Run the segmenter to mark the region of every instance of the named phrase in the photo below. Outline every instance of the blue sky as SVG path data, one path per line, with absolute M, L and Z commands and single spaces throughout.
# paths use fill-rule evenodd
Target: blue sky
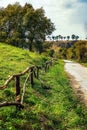
M 65 36 L 73 34 L 79 35 L 81 39 L 86 37 L 87 35 L 87 16 L 86 12 L 87 8 L 87 0 L 6 0 L 8 1 L 4 0 L 0 0 L 0 4 L 1 8 L 3 5 L 4 7 L 8 5 L 9 3 L 12 4 L 16 2 L 20 2 L 20 4 L 24 5 L 25 2 L 30 3 L 32 4 L 34 8 L 38 8 L 43 7 L 45 11 L 47 17 L 50 18 L 55 25 L 56 27 L 56 31 L 54 33 L 55 35 L 59 35 L 60 34 Z
M 80 2 L 85 2 L 86 4 L 87 0 L 77 0 Z

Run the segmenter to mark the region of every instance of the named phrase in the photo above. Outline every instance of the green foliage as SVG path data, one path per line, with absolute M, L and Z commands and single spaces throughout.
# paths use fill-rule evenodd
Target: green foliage
M 27 48 L 31 51 L 33 51 L 35 48 L 40 54 L 43 50 L 43 43 L 46 38 L 46 36 L 51 34 L 55 29 L 54 25 L 51 21 L 51 20 L 46 17 L 45 14 L 44 10 L 42 8 L 38 9 L 34 9 L 31 4 L 26 4 L 22 7 L 17 1 L 15 4 L 11 5 L 11 4 L 9 5 L 5 8 L 0 8 L 0 41 L 2 41 L 18 47 Z
M 67 49 L 67 59 L 72 59 L 74 54 L 73 55 L 73 50 L 74 49 L 71 48 Z
M 7 35 L 7 33 L 3 31 L 1 31 L 0 34 L 0 38 L 3 43 L 4 39 L 6 39 Z
M 74 53 L 75 53 L 75 57 L 78 61 L 87 62 L 87 42 L 85 41 L 79 41 L 78 43 L 77 41 L 73 47 Z
M 60 47 L 59 53 L 61 58 L 62 58 L 66 59 L 67 55 L 67 48 L 63 48 L 65 47 L 61 48 Z
M 73 44 L 75 45 L 71 45 L 73 46 L 69 48 L 64 47 L 59 50 L 59 53 L 60 57 L 64 58 L 78 60 L 76 61 L 83 62 L 87 62 L 87 41 L 77 41 Z
M 52 24 L 50 19 L 47 19 L 47 17 L 45 17 L 44 10 L 41 8 L 36 10 L 31 10 L 27 12 L 23 19 L 23 23 L 25 27 L 26 27 L 28 32 L 29 32 L 27 38 L 28 36 L 30 43 L 31 41 L 31 47 L 35 42 L 36 46 L 36 50 L 37 48 L 39 52 L 42 51 L 42 44 L 45 39 L 46 35 L 50 35 L 52 32 L 53 31 L 55 30 L 53 23 Z M 32 49 L 32 48 L 33 47 L 29 48 Z
M 78 40 L 79 38 L 79 36 L 78 35 L 72 34 L 71 38 L 73 39 L 71 40 Z
M 55 53 L 54 49 L 51 49 L 49 52 L 49 56 L 52 57 L 53 57 L 54 53 Z

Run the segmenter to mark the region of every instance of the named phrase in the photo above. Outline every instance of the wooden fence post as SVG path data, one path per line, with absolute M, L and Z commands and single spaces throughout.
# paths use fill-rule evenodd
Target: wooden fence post
M 39 77 L 39 66 L 37 66 L 37 80 Z
M 34 68 L 32 66 L 30 69 L 30 83 L 33 88 L 34 83 L 33 74 L 33 72 Z
M 47 70 L 47 62 L 45 65 L 45 73 Z
M 20 102 L 20 77 L 18 76 L 16 76 L 16 101 L 19 102 Z
M 16 102 L 20 102 L 21 101 L 20 94 L 20 77 L 18 76 L 16 76 Z M 17 107 L 16 105 L 16 109 L 20 110 L 21 108 L 19 104 Z
M 33 71 L 35 78 L 37 78 L 37 74 L 36 74 L 35 70 Z

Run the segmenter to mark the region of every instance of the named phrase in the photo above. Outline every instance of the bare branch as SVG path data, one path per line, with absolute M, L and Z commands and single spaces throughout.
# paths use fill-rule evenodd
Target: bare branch
M 12 106 L 16 106 L 19 107 L 23 109 L 24 107 L 21 103 L 15 102 L 2 102 L 4 103 L 0 103 L 0 107 Z
M 5 83 L 4 85 L 0 87 L 0 90 L 5 89 L 10 82 L 11 81 L 17 76 L 21 76 L 28 72 L 30 69 L 35 67 L 36 66 L 33 66 L 29 67 L 22 72 L 18 74 L 15 74 L 9 77 L 9 78 Z
M 23 104 L 24 97 L 26 89 L 26 83 L 29 78 L 30 74 L 29 74 L 26 79 L 23 86 L 23 91 L 21 99 L 21 104 Z

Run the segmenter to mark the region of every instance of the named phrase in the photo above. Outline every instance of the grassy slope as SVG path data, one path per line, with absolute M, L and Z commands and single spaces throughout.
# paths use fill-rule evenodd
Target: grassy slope
M 39 81 L 37 80 L 35 80 L 35 84 L 36 83 L 33 88 L 29 87 L 29 85 L 27 82 L 27 88 L 24 103 L 25 101 L 25 106 L 24 110 L 18 111 L 13 107 L 0 108 L 0 130 L 86 130 L 87 128 L 87 113 L 86 109 L 78 100 L 74 94 L 72 89 L 69 84 L 69 82 L 67 79 L 67 77 L 63 69 L 64 64 L 62 63 L 64 62 L 59 61 L 58 63 L 54 63 L 56 64 L 46 73 L 43 72 L 41 73 Z M 22 53 L 24 53 L 19 51 L 18 54 L 19 56 L 19 52 Z M 26 60 L 24 61 L 28 60 L 26 56 Z M 27 62 L 26 64 L 25 68 L 27 66 Z M 5 94 L 7 93 L 5 92 L 4 92 Z
M 27 50 L 20 49 L 15 47 L 0 43 L 0 85 L 2 85 L 9 76 L 10 75 L 20 72 L 27 68 L 27 67 L 32 65 L 35 64 L 40 64 L 42 58 L 43 59 L 45 58 L 42 56 L 40 56 L 36 53 L 31 53 Z

